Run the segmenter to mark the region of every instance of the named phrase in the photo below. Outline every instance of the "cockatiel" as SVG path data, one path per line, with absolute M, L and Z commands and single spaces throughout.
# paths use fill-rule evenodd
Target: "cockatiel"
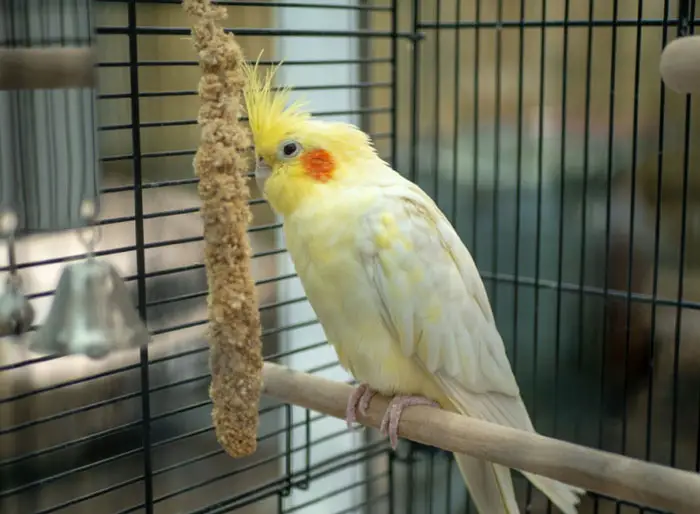
M 347 405 L 347 425 L 354 423 L 357 410 L 364 412 L 376 391 L 393 398 L 380 427 L 396 447 L 399 419 L 405 406 L 432 405 L 468 416 L 534 432 L 499 335 L 483 283 L 470 254 L 449 222 L 427 194 L 395 171 L 378 156 L 367 135 L 353 125 L 313 119 L 298 101 L 288 104 L 289 90 L 272 90 L 274 68 L 261 78 L 256 67 L 245 66 L 247 78 L 244 94 L 256 155 L 255 180 L 274 211 L 282 216 L 287 247 L 308 298 L 342 366 L 361 383 Z M 480 514 L 515 514 L 519 512 L 509 468 L 455 453 L 456 461 Z M 526 473 L 527 478 L 566 514 L 575 514 L 582 490 L 550 479 Z

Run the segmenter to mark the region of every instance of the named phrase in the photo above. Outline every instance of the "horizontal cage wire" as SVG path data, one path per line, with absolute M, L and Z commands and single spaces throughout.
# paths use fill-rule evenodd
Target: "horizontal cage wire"
M 483 277 L 521 392 L 537 431 L 549 436 L 687 470 L 700 470 L 700 259 L 700 171 L 698 102 L 663 88 L 658 74 L 660 49 L 676 37 L 693 33 L 700 19 L 695 0 L 413 0 L 229 1 L 226 24 L 250 60 L 264 50 L 261 67 L 281 65 L 279 85 L 293 85 L 294 95 L 308 99 L 314 116 L 354 123 L 370 134 L 381 157 L 432 195 L 470 250 Z M 0 339 L 0 511 L 12 513 L 293 513 L 476 513 L 450 453 L 402 440 L 396 453 L 374 430 L 348 430 L 344 421 L 262 396 L 257 453 L 239 460 L 228 457 L 215 438 L 208 392 L 207 293 L 200 206 L 192 164 L 199 138 L 197 85 L 201 74 L 190 37 L 190 23 L 179 0 L 0 0 L 3 12 L 34 12 L 42 45 L 73 46 L 95 42 L 98 56 L 97 137 L 102 176 L 99 223 L 103 234 L 94 254 L 118 268 L 154 340 L 146 351 L 111 355 L 103 360 L 38 354 L 8 338 Z M 250 168 L 252 272 L 259 295 L 264 359 L 335 380 L 354 382 L 339 365 L 288 257 L 279 220 L 259 193 Z M 62 267 L 85 257 L 83 246 L 73 230 L 32 235 L 17 240 L 18 269 L 40 325 L 48 313 Z M 67 91 L 46 99 L 34 123 L 72 134 L 92 105 Z M 578 509 L 581 514 L 660 512 L 589 492 Z M 522 512 L 554 512 L 544 497 L 515 472 L 516 495 Z M 14 17 L 2 16 L 0 47 L 32 46 Z M 10 269 L 2 246 L 0 274 Z

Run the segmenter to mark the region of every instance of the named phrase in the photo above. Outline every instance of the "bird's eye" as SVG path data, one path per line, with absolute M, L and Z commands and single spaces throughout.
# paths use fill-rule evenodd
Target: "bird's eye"
M 295 141 L 284 141 L 280 146 L 280 157 L 288 159 L 297 156 L 301 151 L 301 145 Z

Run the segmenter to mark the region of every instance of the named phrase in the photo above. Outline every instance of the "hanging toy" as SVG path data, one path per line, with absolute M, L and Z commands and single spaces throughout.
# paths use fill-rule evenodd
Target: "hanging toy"
M 21 290 L 21 278 L 18 273 L 16 267 L 15 242 L 15 232 L 17 228 L 17 215 L 11 211 L 0 213 L 0 235 L 7 237 L 8 243 L 9 269 L 4 288 L 0 294 L 0 337 L 13 336 L 18 336 L 28 331 L 34 319 L 34 310 L 31 304 Z
M 104 358 L 111 352 L 141 347 L 148 344 L 150 336 L 131 300 L 126 285 L 113 266 L 94 257 L 94 250 L 101 234 L 99 226 L 94 223 L 94 203 L 85 202 L 82 210 L 84 217 L 90 220 L 89 226 L 78 233 L 87 251 L 87 259 L 65 267 L 59 280 L 52 305 L 45 322 L 37 332 L 30 349 L 34 352 L 64 355 L 69 354 L 82 354 L 94 359 Z

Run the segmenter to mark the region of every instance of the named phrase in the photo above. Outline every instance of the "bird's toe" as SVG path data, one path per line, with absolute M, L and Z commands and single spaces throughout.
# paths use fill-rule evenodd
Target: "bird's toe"
M 357 421 L 357 417 L 358 407 L 361 414 L 366 414 L 362 410 L 362 400 L 367 392 L 371 389 L 364 383 L 358 386 L 349 397 L 346 409 L 346 421 L 348 428 L 352 428 L 353 424 Z
M 438 403 L 425 397 L 417 396 L 397 396 L 393 398 L 388 407 L 381 425 L 380 430 L 383 435 L 388 435 L 393 449 L 396 449 L 398 442 L 398 431 L 399 423 L 405 407 L 421 405 L 428 406 L 439 407 Z
M 369 405 L 371 400 L 376 393 L 377 392 L 367 387 L 364 391 L 359 400 L 358 409 L 361 414 L 367 416 L 368 412 Z

